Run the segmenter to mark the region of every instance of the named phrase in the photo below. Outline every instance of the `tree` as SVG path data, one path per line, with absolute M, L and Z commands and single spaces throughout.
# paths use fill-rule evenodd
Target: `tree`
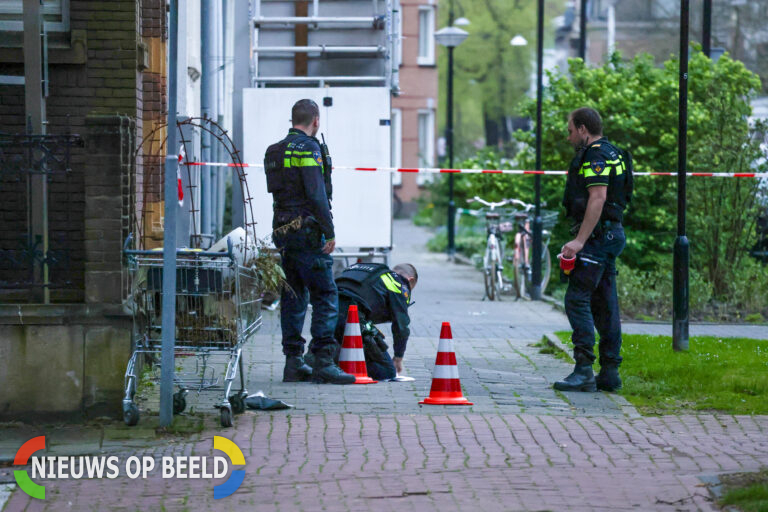
M 624 63 L 616 53 L 609 63 L 597 68 L 586 68 L 580 59 L 569 60 L 569 74 L 551 74 L 543 105 L 543 166 L 547 169 L 566 169 L 574 152 L 565 140 L 567 117 L 571 110 L 585 105 L 595 107 L 603 117 L 606 137 L 633 153 L 637 171 L 675 171 L 677 161 L 677 102 L 678 61 L 673 57 L 658 69 L 649 55 L 642 55 Z M 759 78 L 726 54 L 714 63 L 699 51 L 695 51 L 689 63 L 688 171 L 719 172 L 742 172 L 762 167 L 760 144 L 767 132 L 762 122 L 749 127 L 750 101 L 762 87 Z M 692 267 L 706 273 L 713 286 L 714 296 L 729 294 L 737 271 L 748 259 L 747 249 L 754 240 L 754 224 L 758 211 L 759 184 L 758 180 L 691 178 L 688 195 L 689 217 L 688 233 L 691 243 Z M 625 221 L 630 235 L 622 260 L 634 268 L 650 270 L 670 254 L 676 230 L 676 180 L 662 177 L 636 178 L 635 196 Z M 529 169 L 533 164 L 534 133 L 518 131 L 514 136 L 526 146 L 519 156 L 520 165 Z M 530 115 L 535 114 L 535 102 L 528 100 L 522 110 Z M 550 178 L 545 189 L 546 196 L 553 197 Z M 554 190 L 563 190 L 561 179 Z
M 438 26 L 447 25 L 451 2 L 456 16 L 467 17 L 472 24 L 464 28 L 471 33 L 466 41 L 454 51 L 454 100 L 455 104 L 454 139 L 456 155 L 473 155 L 480 140 L 492 146 L 500 147 L 511 138 L 511 117 L 520 115 L 518 105 L 530 87 L 535 55 L 536 2 L 516 0 L 451 0 L 441 3 Z M 441 52 L 439 60 L 439 115 L 443 117 L 445 110 L 445 88 L 447 68 L 446 52 Z M 547 0 L 545 9 L 547 20 L 562 13 L 564 2 L 560 0 Z M 517 33 L 522 35 L 530 42 L 526 47 L 510 47 L 510 41 Z M 444 127 L 444 119 L 440 118 L 440 127 Z

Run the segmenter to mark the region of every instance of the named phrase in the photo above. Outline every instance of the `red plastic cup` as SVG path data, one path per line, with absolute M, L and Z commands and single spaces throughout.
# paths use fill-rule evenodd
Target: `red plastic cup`
M 561 254 L 558 255 L 560 267 L 567 276 L 568 276 L 575 267 L 576 256 L 570 259 L 566 258 Z

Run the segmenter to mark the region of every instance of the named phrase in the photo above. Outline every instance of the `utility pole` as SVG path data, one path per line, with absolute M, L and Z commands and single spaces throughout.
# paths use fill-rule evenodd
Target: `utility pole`
M 251 66 L 250 53 L 252 45 L 251 36 L 253 25 L 249 5 L 249 0 L 235 0 L 234 29 L 234 46 L 233 51 L 234 55 L 233 88 L 233 142 L 236 150 L 240 152 L 239 157 L 243 159 L 244 138 L 243 131 L 243 89 L 251 87 Z M 245 226 L 244 204 L 242 187 L 239 179 L 242 169 L 234 168 L 232 174 L 232 228 Z
M 176 220 L 178 208 L 177 191 L 178 146 L 176 122 L 177 108 L 177 83 L 178 77 L 176 72 L 178 52 L 178 0 L 170 0 L 169 23 L 167 89 L 168 94 L 167 151 L 165 162 L 164 191 L 164 235 L 163 258 L 161 364 L 160 409 L 160 427 L 168 427 L 173 421 L 173 377 L 175 369 L 174 353 L 176 324 L 175 320 L 176 276 Z
M 677 205 L 678 213 L 677 236 L 674 246 L 673 272 L 674 276 L 673 289 L 673 350 L 678 351 L 687 351 L 689 346 L 689 242 L 686 236 L 686 180 L 687 154 L 687 100 L 688 66 L 689 18 L 689 0 L 681 0 L 680 29 L 679 77 L 678 148 L 678 198 Z
M 201 0 L 201 53 L 202 59 L 201 82 L 201 116 L 211 121 L 217 121 L 216 80 L 216 63 L 215 59 L 216 37 L 216 9 L 218 0 Z M 201 170 L 201 234 L 211 234 L 214 228 L 213 215 L 213 200 L 214 202 L 212 168 L 204 165 Z M 201 157 L 204 162 L 211 162 L 216 158 L 212 147 L 214 143 L 213 138 L 207 130 L 202 130 Z M 209 130 L 213 127 L 209 125 Z

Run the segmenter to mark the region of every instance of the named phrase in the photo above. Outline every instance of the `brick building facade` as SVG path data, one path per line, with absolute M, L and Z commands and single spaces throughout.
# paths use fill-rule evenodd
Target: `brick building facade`
M 438 88 L 438 75 L 436 65 L 436 44 L 434 38 L 437 16 L 437 4 L 432 0 L 401 0 L 402 18 L 402 64 L 400 68 L 400 84 L 401 94 L 392 100 L 393 152 L 393 165 L 400 167 L 430 167 L 436 165 L 435 133 L 436 129 L 436 111 Z M 419 195 L 424 176 L 420 174 L 397 174 L 395 192 L 404 203 L 413 202 Z
M 130 320 L 122 306 L 125 289 L 121 250 L 126 235 L 137 228 L 135 218 L 144 201 L 157 202 L 163 191 L 149 187 L 148 183 L 160 183 L 164 129 L 158 129 L 166 117 L 166 13 L 164 0 L 102 1 L 74 0 L 58 3 L 59 12 L 44 11 L 48 36 L 48 94 L 45 100 L 46 134 L 80 134 L 83 145 L 70 148 L 69 170 L 48 174 L 50 304 L 32 304 L 35 295 L 28 278 L 32 266 L 28 241 L 30 202 L 20 146 L 4 145 L 0 172 L 0 387 L 7 391 L 0 399 L 0 417 L 81 412 L 100 407 L 115 409 L 119 404 L 124 366 L 130 352 Z M 0 85 L 0 132 L 23 135 L 26 127 L 25 85 Z M 0 75 L 24 77 L 24 53 L 18 24 L 0 21 Z M 42 366 L 52 359 L 58 363 Z

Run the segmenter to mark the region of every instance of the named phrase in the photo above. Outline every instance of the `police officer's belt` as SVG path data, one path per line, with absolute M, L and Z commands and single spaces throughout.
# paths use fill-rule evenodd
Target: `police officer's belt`
M 591 235 L 591 239 L 602 235 L 602 233 L 616 227 L 620 227 L 623 225 L 619 222 L 609 220 L 599 221 Z M 577 235 L 580 229 L 582 223 L 580 222 L 575 224 L 571 227 L 569 231 L 571 235 Z

